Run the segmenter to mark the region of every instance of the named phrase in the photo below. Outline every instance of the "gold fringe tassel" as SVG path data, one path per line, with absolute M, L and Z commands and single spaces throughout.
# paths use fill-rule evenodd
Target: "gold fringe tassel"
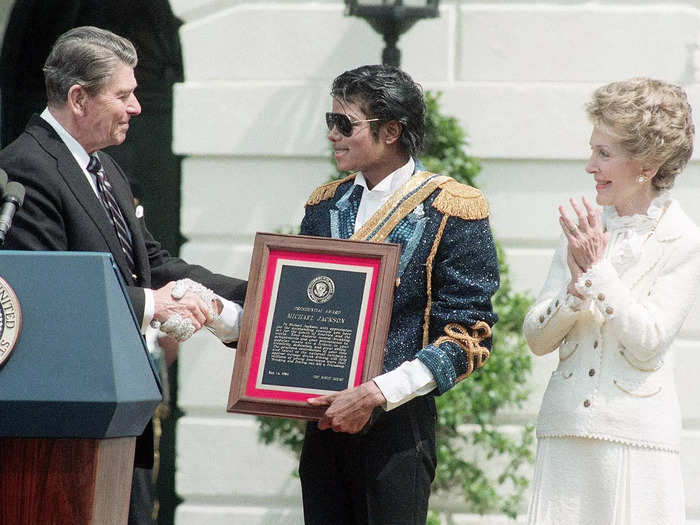
M 483 219 L 489 216 L 488 204 L 482 192 L 473 187 L 462 184 L 454 180 L 450 180 L 441 186 L 441 191 L 434 200 L 432 206 L 444 214 L 456 216 L 466 220 L 472 220 Z
M 339 185 L 340 185 L 355 178 L 356 174 L 352 174 L 342 179 L 332 181 L 316 188 L 311 194 L 306 203 L 306 205 L 315 205 L 321 202 L 329 199 L 334 196 Z

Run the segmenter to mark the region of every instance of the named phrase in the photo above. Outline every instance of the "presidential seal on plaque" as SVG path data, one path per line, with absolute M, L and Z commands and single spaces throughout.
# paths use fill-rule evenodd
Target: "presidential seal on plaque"
M 321 275 L 312 279 L 307 288 L 307 294 L 310 300 L 318 304 L 326 303 L 333 297 L 335 290 L 335 284 L 331 278 L 325 275 Z
M 5 280 L 0 277 L 0 367 L 8 359 L 19 337 L 21 330 L 21 310 L 19 301 L 13 290 Z

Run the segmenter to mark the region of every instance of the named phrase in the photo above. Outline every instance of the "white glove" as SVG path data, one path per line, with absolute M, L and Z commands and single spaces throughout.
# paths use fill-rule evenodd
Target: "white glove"
M 157 326 L 161 331 L 181 342 L 185 341 L 193 335 L 195 331 L 194 325 L 190 319 L 182 318 L 179 314 L 175 314 L 167 319 L 166 321 Z
M 211 320 L 207 326 L 213 325 L 219 316 L 215 312 L 212 306 L 213 302 L 219 300 L 218 296 L 211 290 L 199 283 L 188 278 L 177 280 L 172 290 L 171 295 L 176 300 L 182 299 L 189 290 L 197 295 L 203 302 L 207 310 L 208 315 Z M 190 338 L 195 332 L 194 325 L 190 319 L 183 318 L 179 315 L 175 314 L 162 323 L 156 322 L 151 324 L 154 328 L 158 328 L 163 332 L 181 342 Z

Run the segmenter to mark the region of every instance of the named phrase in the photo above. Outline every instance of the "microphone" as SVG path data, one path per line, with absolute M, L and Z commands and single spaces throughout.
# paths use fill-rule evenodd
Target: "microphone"
M 3 195 L 5 191 L 8 181 L 8 177 L 5 171 L 1 168 L 0 169 L 0 195 Z
M 11 181 L 7 185 L 6 191 L 3 197 L 2 207 L 0 209 L 0 245 L 4 243 L 7 234 L 12 224 L 13 217 L 18 209 L 22 206 L 25 195 L 25 189 L 23 185 L 15 181 Z

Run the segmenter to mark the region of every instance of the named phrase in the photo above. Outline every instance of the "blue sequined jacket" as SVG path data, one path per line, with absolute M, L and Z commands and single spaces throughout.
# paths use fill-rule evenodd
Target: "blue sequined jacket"
M 499 286 L 497 256 L 489 225 L 486 200 L 480 191 L 457 182 L 453 179 L 418 170 L 407 183 L 401 188 L 354 234 L 354 224 L 363 188 L 354 184 L 354 175 L 323 185 L 315 190 L 307 202 L 300 233 L 305 235 L 393 242 L 401 245 L 401 253 L 384 364 L 385 373 L 417 357 L 430 369 L 437 383 L 437 393 L 443 393 L 484 363 L 489 355 L 491 326 L 498 320 L 492 308 L 491 298 Z

